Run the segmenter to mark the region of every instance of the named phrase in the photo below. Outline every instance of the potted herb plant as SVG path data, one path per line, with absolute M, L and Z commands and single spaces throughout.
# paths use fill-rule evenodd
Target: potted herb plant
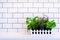
M 51 34 L 51 30 L 56 27 L 56 24 L 54 20 L 49 21 L 48 17 L 47 16 L 41 17 L 40 18 L 37 16 L 33 18 L 27 17 L 26 19 L 27 29 L 30 30 L 31 30 L 31 34 Z

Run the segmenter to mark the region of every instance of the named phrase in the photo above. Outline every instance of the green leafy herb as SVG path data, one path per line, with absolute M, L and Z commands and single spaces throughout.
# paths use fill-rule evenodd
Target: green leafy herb
M 56 27 L 56 24 L 54 20 L 50 21 L 49 21 L 45 24 L 47 25 L 46 28 L 51 28 L 51 29 Z
M 33 18 L 27 17 L 26 19 L 27 29 L 29 30 L 32 29 L 32 30 L 36 29 L 34 30 L 39 29 L 37 30 L 46 28 L 48 29 L 49 27 L 50 29 L 55 28 L 56 24 L 54 20 L 50 21 L 49 21 L 48 17 L 45 17 L 41 18 L 40 16 L 40 18 L 37 16 Z

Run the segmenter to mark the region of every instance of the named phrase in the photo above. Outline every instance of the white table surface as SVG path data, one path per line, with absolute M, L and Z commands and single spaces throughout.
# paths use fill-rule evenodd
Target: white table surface
M 0 38 L 28 38 L 35 37 L 46 38 L 46 37 L 51 38 L 60 38 L 60 33 L 59 32 L 57 33 L 46 35 L 48 34 L 40 35 L 42 34 L 38 35 L 30 35 L 29 33 L 25 33 L 13 32 L 1 32 L 0 34 Z

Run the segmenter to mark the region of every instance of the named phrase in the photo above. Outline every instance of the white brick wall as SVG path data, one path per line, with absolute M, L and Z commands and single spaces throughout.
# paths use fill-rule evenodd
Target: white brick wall
M 3 3 L 3 7 L 8 7 L 6 8 L 12 7 L 12 3 Z
M 26 20 L 24 19 L 18 19 L 18 23 L 25 23 Z
M 2 28 L 2 24 L 0 24 L 0 28 Z
M 0 3 L 0 8 L 2 8 L 2 3 Z
M 25 24 L 23 24 L 23 28 L 25 28 L 26 30 L 27 26 L 26 24 Z
M 29 2 L 38 2 L 38 0 L 29 0 Z
M 22 13 L 21 14 L 17 13 L 15 14 L 13 14 L 13 18 L 22 18 L 22 16 L 23 18 Z
M 0 18 L 2 18 L 2 13 L 0 13 Z
M 60 12 L 60 7 L 59 9 L 59 14 Z
M 49 8 L 49 12 L 58 12 L 58 8 Z
M 38 12 L 38 8 L 29 8 L 28 12 Z
M 49 0 L 49 2 L 58 2 L 58 0 Z
M 34 7 L 43 7 L 43 3 L 34 3 Z
M 58 32 L 58 29 L 52 29 L 52 31 L 53 33 L 51 34 L 56 34 Z M 56 33 L 55 33 L 55 32 L 56 32 Z
M 8 29 L 8 32 L 17 32 L 17 29 Z
M 23 3 L 24 7 L 33 7 L 33 3 L 24 3 L 24 5 Z
M 27 32 L 27 29 L 17 29 L 19 30 L 17 31 L 22 33 L 23 31 L 23 33 Z
M 12 28 L 12 24 L 3 24 L 3 28 Z
M 18 0 L 18 2 L 27 2 L 27 0 Z
M 0 32 L 7 32 L 7 29 L 0 29 Z
M 49 18 L 53 18 L 53 13 L 46 13 L 43 15 L 47 15 Z
M 8 8 L 8 13 L 10 13 L 17 12 L 17 8 Z
M 55 18 L 58 18 L 59 16 L 58 12 L 57 14 L 56 12 L 54 15 Z
M 0 2 L 7 2 L 7 0 L 0 0 Z
M 18 10 L 17 8 L 18 12 L 27 12 L 27 8 L 18 8 Z
M 56 28 L 60 28 L 60 23 L 59 25 L 58 23 Z
M 23 7 L 23 3 L 12 3 L 13 6 L 11 7 Z
M 60 7 L 60 3 L 54 3 L 54 7 Z
M 12 14 L 7 13 L 3 13 L 3 18 L 12 18 Z
M 22 29 L 22 24 L 13 24 L 13 28 L 17 28 L 15 29 L 20 28 Z
M 53 7 L 53 3 L 44 3 L 44 7 L 48 8 L 52 7 L 51 8 Z
M 34 18 L 36 16 L 43 17 L 43 13 L 34 13 Z
M 48 12 L 48 8 L 39 8 L 39 12 L 45 13 L 43 12 Z
M 7 19 L 0 19 L 0 23 L 7 23 Z
M 10 24 L 14 23 L 17 23 L 17 19 L 8 19 L 8 23 L 12 23 Z
M 57 25 L 56 28 L 54 29 L 54 33 L 56 30 L 60 29 L 59 25 L 60 26 L 60 0 L 0 0 L 0 32 L 22 32 L 23 31 L 23 32 L 26 32 L 27 31 L 26 29 L 27 27 L 25 22 L 26 20 L 25 19 L 26 19 L 26 17 L 34 17 L 34 16 L 39 16 L 39 17 L 42 17 L 43 15 L 47 15 L 50 18 L 51 21 L 53 18 L 56 21 Z M 57 31 L 57 32 L 59 32 Z M 59 30 L 60 31 L 60 30 Z
M 2 13 L 7 12 L 7 8 L 0 8 L 0 12 Z
M 59 23 L 59 20 L 56 18 L 54 19 L 57 24 Z
M 17 2 L 17 0 L 8 0 L 8 2 Z
M 24 13 L 23 16 L 24 18 L 29 17 L 33 17 L 32 13 Z

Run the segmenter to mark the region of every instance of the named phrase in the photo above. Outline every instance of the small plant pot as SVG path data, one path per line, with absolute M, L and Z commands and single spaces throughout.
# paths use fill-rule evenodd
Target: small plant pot
M 51 34 L 51 29 L 46 30 L 48 29 L 44 30 L 31 30 L 31 35 L 33 35 L 36 34 L 34 35 L 39 34 Z

